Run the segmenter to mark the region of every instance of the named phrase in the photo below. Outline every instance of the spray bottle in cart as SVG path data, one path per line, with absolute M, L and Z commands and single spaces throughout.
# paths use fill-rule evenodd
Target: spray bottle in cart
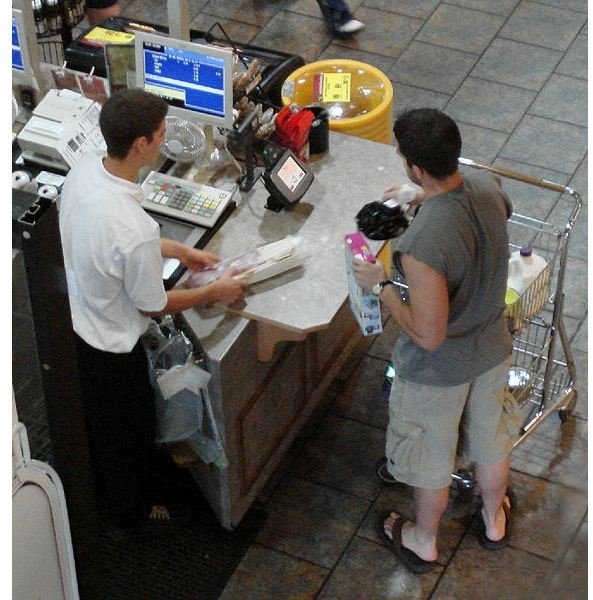
M 508 280 L 507 285 L 521 296 L 521 311 L 526 319 L 532 317 L 541 311 L 547 300 L 549 278 L 546 259 L 532 252 L 531 247 L 526 246 L 512 253 L 509 261 Z

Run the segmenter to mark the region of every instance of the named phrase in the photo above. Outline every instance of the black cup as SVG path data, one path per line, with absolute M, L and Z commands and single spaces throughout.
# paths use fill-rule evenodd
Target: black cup
M 319 154 L 327 151 L 329 146 L 329 113 L 325 108 L 318 106 L 310 105 L 303 108 L 314 113 L 314 119 L 312 123 L 309 138 L 309 150 L 310 154 Z

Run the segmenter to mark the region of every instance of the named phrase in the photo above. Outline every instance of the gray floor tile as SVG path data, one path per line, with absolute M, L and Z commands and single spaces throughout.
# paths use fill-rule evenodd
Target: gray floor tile
M 384 430 L 345 418 L 329 415 L 325 420 L 317 434 L 307 445 L 293 465 L 292 473 L 298 476 L 372 501 L 379 492 L 381 487 L 375 476 L 375 465 L 378 459 L 384 456 L 385 436 Z
M 503 187 L 509 196 L 513 205 L 514 212 L 526 216 L 546 221 L 553 207 L 559 202 L 560 193 L 531 184 L 504 177 L 502 181 Z M 548 169 L 525 164 L 504 159 L 498 159 L 494 162 L 495 166 L 519 173 L 523 175 L 564 185 L 568 183 L 568 175 Z M 552 220 L 553 225 L 560 224 L 559 220 Z
M 286 0 L 282 6 L 282 10 L 287 10 L 311 16 L 320 17 L 322 14 L 317 0 Z M 355 0 L 347 3 L 351 11 L 355 11 L 362 2 L 362 0 Z
M 537 0 L 543 4 L 544 4 L 572 10 L 577 11 L 584 13 L 588 13 L 588 0 Z
M 348 59 L 372 65 L 384 73 L 388 73 L 394 62 L 393 58 L 378 54 L 354 49 L 348 49 L 347 52 Z M 321 54 L 317 60 L 341 59 L 345 59 L 345 48 L 332 42 Z
M 576 405 L 574 411 L 575 416 L 584 419 L 588 419 L 588 371 L 588 355 L 587 351 L 582 351 L 573 347 L 572 352 L 576 370 L 576 382 L 575 387 L 577 391 L 577 396 Z
M 501 151 L 500 156 L 504 158 L 515 160 L 552 169 L 570 174 L 574 172 L 584 156 L 587 146 L 587 129 L 570 124 L 562 123 L 530 115 L 526 115 Z
M 478 10 L 504 16 L 510 15 L 517 5 L 520 0 L 447 0 L 448 3 L 466 8 Z
M 571 341 L 571 346 L 575 349 L 579 350 L 583 352 L 587 352 L 588 348 L 588 316 L 582 322 L 578 330 L 575 335 Z
M 513 527 L 510 545 L 514 548 L 526 551 L 554 561 L 559 560 L 564 554 L 581 524 L 587 509 L 587 498 L 585 494 L 545 480 L 513 471 L 511 478 L 511 484 L 517 499 L 517 506 L 513 516 Z M 473 524 L 472 530 L 477 532 L 478 518 Z
M 502 37 L 564 51 L 569 47 L 585 22 L 586 15 L 553 6 L 547 6 L 540 3 L 523 0 L 498 35 Z
M 575 226 L 570 236 L 569 247 L 569 257 L 582 258 L 587 256 L 588 242 L 588 201 L 587 197 L 588 181 L 588 161 L 586 156 L 585 158 L 568 184 L 571 187 L 582 196 L 583 204 Z M 575 208 L 575 203 L 571 195 L 565 194 L 558 203 L 550 217 L 554 223 L 562 223 L 567 224 Z
M 149 23 L 168 24 L 167 4 L 161 0 L 134 0 L 121 9 L 121 14 L 126 17 L 145 21 Z M 207 0 L 188 0 L 188 8 L 190 19 L 194 17 L 207 4 Z
M 413 41 L 397 60 L 389 73 L 390 78 L 396 82 L 448 94 L 452 94 L 457 90 L 473 67 L 477 58 L 468 53 Z
M 439 0 L 417 0 L 413 3 L 406 0 L 365 0 L 364 4 L 366 7 L 380 9 L 385 11 L 397 13 L 413 17 L 425 19 L 429 17 L 439 4 Z
M 548 573 L 552 563 L 548 560 L 512 547 L 507 547 L 497 552 L 488 551 L 480 547 L 475 536 L 466 536 L 462 542 L 431 597 L 432 600 L 474 600 L 478 597 L 482 600 L 524 600 L 532 597 L 532 591 Z
M 471 77 L 468 77 L 447 105 L 447 113 L 457 120 L 462 120 L 466 123 L 488 128 L 507 133 L 511 133 L 535 97 L 535 92 Z
M 331 40 L 331 36 L 327 33 L 323 20 L 286 11 L 282 11 L 274 16 L 251 42 L 256 45 L 293 54 L 297 47 L 299 51 L 298 53 L 307 62 L 313 62 Z M 306 36 L 301 35 L 303 30 L 307 30 L 310 34 Z
M 441 4 L 422 28 L 416 39 L 422 41 L 477 54 L 481 54 L 493 39 L 504 22 L 503 17 L 445 4 Z
M 267 520 L 255 541 L 267 546 L 326 568 L 333 568 L 370 506 L 368 501 L 329 488 L 296 478 L 292 478 L 277 488 L 271 501 L 267 506 L 268 515 Z
M 210 15 L 203 13 L 199 13 L 190 23 L 190 28 L 199 31 L 207 31 L 216 23 L 220 23 L 232 41 L 242 43 L 250 43 L 260 30 L 258 27 L 244 23 Z M 211 31 L 217 38 L 224 38 L 224 35 L 217 26 Z
M 366 356 L 357 367 L 356 371 L 348 381 L 340 396 L 336 399 L 335 408 L 336 414 L 353 419 L 380 429 L 385 429 L 388 421 L 388 404 L 383 395 L 383 387 L 384 374 L 387 362 Z
M 348 39 L 335 39 L 336 43 L 345 47 L 383 55 L 395 58 L 407 47 L 423 24 L 423 20 L 370 8 L 363 6 L 356 11 L 356 17 L 365 23 L 366 28 Z
M 461 134 L 463 143 L 462 148 L 462 156 L 473 160 L 480 163 L 491 164 L 495 159 L 507 140 L 508 136 L 504 133 L 467 124 L 460 120 L 458 124 Z M 444 110 L 447 114 L 448 110 L 446 106 Z
M 284 0 L 271 0 L 267 2 L 262 2 L 258 0 L 209 0 L 203 11 L 210 15 L 243 22 L 260 27 L 263 27 L 283 6 Z
M 254 544 L 248 551 L 233 574 L 219 598 L 221 600 L 260 600 L 264 598 L 285 598 L 289 597 L 304 598 L 313 598 L 321 587 L 328 572 L 325 568 L 295 558 L 268 548 Z
M 583 35 L 578 35 L 556 68 L 556 72 L 561 74 L 581 78 L 586 80 L 588 76 L 587 45 L 587 37 Z
M 394 104 L 393 102 L 394 118 L 403 111 L 408 109 L 426 107 L 436 108 L 441 110 L 445 107 L 451 97 L 445 94 L 421 88 L 394 82 Z
M 558 415 L 553 413 L 524 442 L 514 449 L 511 458 L 512 469 L 571 487 L 576 490 L 585 491 L 587 487 L 587 422 L 574 418 L 561 425 Z
M 588 275 L 588 268 L 586 258 L 581 259 L 574 257 L 567 261 L 564 283 L 565 298 L 564 303 L 564 314 L 578 318 L 583 318 L 587 311 Z
M 388 548 L 357 537 L 355 537 L 331 574 L 320 596 L 320 600 L 386 600 L 421 600 L 428 597 L 442 572 L 443 567 L 436 567 L 432 572 L 419 577 L 412 574 L 400 564 Z
M 588 122 L 587 107 L 587 81 L 562 75 L 553 74 L 537 97 L 535 101 L 528 111 L 531 114 L 586 127 Z
M 573 543 L 559 565 L 554 571 L 551 578 L 546 579 L 538 596 L 544 598 L 553 598 L 557 600 L 571 600 L 587 598 L 588 584 L 588 530 L 587 523 L 583 522 L 578 532 Z
M 581 194 L 584 204 L 588 203 L 588 155 L 586 155 L 568 184 Z
M 562 57 L 562 52 L 529 44 L 496 38 L 489 47 L 471 72 L 472 76 L 518 87 L 539 91 L 550 75 Z

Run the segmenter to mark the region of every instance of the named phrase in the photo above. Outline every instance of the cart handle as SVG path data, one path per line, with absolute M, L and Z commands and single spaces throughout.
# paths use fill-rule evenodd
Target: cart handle
M 583 201 L 580 193 L 570 187 L 508 169 L 478 163 L 470 159 L 459 157 L 459 163 L 469 167 L 482 169 L 506 177 L 561 193 L 566 193 L 570 194 L 575 202 L 575 206 L 570 217 L 565 229 L 565 233 L 570 232 L 573 228 L 576 221 L 581 210 Z

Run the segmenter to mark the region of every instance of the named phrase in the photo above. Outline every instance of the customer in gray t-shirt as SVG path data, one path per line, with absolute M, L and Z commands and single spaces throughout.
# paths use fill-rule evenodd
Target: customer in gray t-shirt
M 449 312 L 446 338 L 436 350 L 428 351 L 417 345 L 405 331 L 396 342 L 393 359 L 399 376 L 414 382 L 442 386 L 456 385 L 470 380 L 502 362 L 511 350 L 511 339 L 502 317 L 505 306 L 508 262 L 508 239 L 506 221 L 511 211 L 510 202 L 497 180 L 490 173 L 482 172 L 465 176 L 461 185 L 449 191 L 426 199 L 419 208 L 417 215 L 395 245 L 395 267 L 405 280 L 399 256 L 406 253 L 427 265 L 446 279 L 449 297 Z
M 390 418 L 386 439 L 387 468 L 393 477 L 414 487 L 416 521 L 409 521 L 393 510 L 381 516 L 377 528 L 380 536 L 406 567 L 417 573 L 430 571 L 437 558 L 437 536 L 441 518 L 446 510 L 461 420 L 467 456 L 476 463 L 475 472 L 482 495 L 479 541 L 484 548 L 497 549 L 507 544 L 511 528 L 512 494 L 508 488 L 510 469 L 509 455 L 518 431 L 509 413 L 509 395 L 504 393 L 512 342 L 503 317 L 509 254 L 506 224 L 512 205 L 495 177 L 485 172 L 463 177 L 458 169 L 462 138 L 453 119 L 435 109 L 418 109 L 405 112 L 393 124 L 396 142 L 410 180 L 420 187 L 413 204 L 420 204 L 415 218 L 395 245 L 394 264 L 397 275 L 409 286 L 405 295 L 389 280 L 381 263 L 354 262 L 356 279 L 363 288 L 376 293 L 402 329 L 393 353 L 396 374 L 390 398 Z

